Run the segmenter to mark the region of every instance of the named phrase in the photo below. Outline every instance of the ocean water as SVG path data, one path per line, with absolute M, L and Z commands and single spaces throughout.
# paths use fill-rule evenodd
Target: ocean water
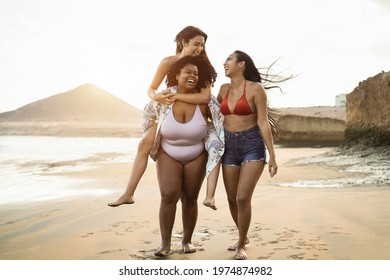
M 109 194 L 114 191 L 110 189 L 80 188 L 80 183 L 89 182 L 64 176 L 58 177 L 61 172 L 76 171 L 91 168 L 97 164 L 117 162 L 133 162 L 140 138 L 98 138 L 27 136 L 0 136 L 0 207 L 6 207 L 10 205 L 31 203 L 83 196 L 96 196 Z M 296 187 L 317 188 L 340 187 L 362 185 L 390 186 L 390 155 L 380 150 L 373 149 L 363 150 L 349 150 L 335 149 L 329 152 L 311 157 L 294 160 L 294 165 L 321 165 L 336 166 L 348 174 L 345 178 L 341 178 L 329 180 L 305 180 L 278 184 L 282 187 Z
M 130 162 L 134 160 L 139 138 L 97 138 L 34 136 L 0 136 L 0 206 L 22 203 L 30 203 L 83 195 L 102 195 L 112 193 L 110 189 L 76 188 L 80 183 L 80 179 L 77 179 L 78 184 L 74 184 L 73 178 L 63 176 L 59 177 L 55 175 L 67 171 L 76 171 L 91 168 L 94 164 L 104 162 Z

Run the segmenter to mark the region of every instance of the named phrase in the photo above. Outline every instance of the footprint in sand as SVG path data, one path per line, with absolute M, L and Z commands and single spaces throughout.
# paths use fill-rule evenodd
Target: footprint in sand
M 319 259 L 321 256 L 319 252 L 327 250 L 327 245 L 323 243 L 323 241 L 320 236 L 316 236 L 309 238 L 299 238 L 301 234 L 300 231 L 294 229 L 288 228 L 284 228 L 281 232 L 277 232 L 273 235 L 276 237 L 274 240 L 266 241 L 261 244 L 266 247 L 271 247 L 273 251 L 278 253 L 278 258 L 297 259 Z M 257 257 L 260 259 L 266 259 L 271 257 L 272 255 L 264 256 Z M 306 253 L 302 253 L 302 249 L 312 253 L 309 257 Z M 285 256 L 282 255 L 283 251 L 286 251 L 290 254 Z M 307 234 L 303 234 L 303 236 L 307 236 Z
M 123 221 L 122 221 L 115 223 L 111 225 L 110 226 L 114 228 L 117 227 L 118 227 L 122 224 L 126 222 Z
M 339 232 L 333 231 L 332 232 L 328 232 L 325 234 L 332 234 L 347 235 L 352 235 L 348 233 Z
M 128 232 L 133 232 L 133 227 L 128 227 L 123 231 Z
M 97 254 L 102 255 L 118 252 L 123 251 L 125 251 L 123 249 L 119 249 L 117 250 L 110 250 L 102 251 Z
M 142 256 L 134 254 L 131 254 L 129 255 L 130 259 L 137 260 L 143 260 L 148 259 L 144 256 Z
M 331 227 L 329 232 L 326 232 L 326 234 L 336 234 L 347 235 L 351 235 L 353 234 L 343 232 L 341 231 L 345 228 L 335 226 L 333 227 Z M 325 229 L 325 227 L 321 227 L 319 228 Z
M 223 229 L 217 229 L 217 232 L 220 233 L 226 233 L 228 230 L 225 228 L 221 228 Z
M 144 259 L 148 259 L 157 260 L 161 259 L 161 257 L 157 257 L 154 255 L 155 251 L 154 249 L 152 250 L 139 250 L 138 252 L 142 254 L 142 258 Z M 173 253 L 171 252 L 170 252 L 167 257 Z M 133 254 L 135 255 L 133 256 L 139 256 L 137 255 Z
M 296 254 L 288 256 L 288 259 L 300 260 L 304 259 L 305 254 L 303 253 L 299 253 L 301 254 Z
M 84 235 L 81 237 L 89 237 L 94 234 L 93 232 L 89 232 Z
M 265 260 L 270 258 L 271 256 L 275 254 L 275 252 L 271 252 L 266 255 L 268 256 L 262 256 L 256 258 L 260 260 Z
M 210 240 L 213 235 L 214 237 L 214 235 L 210 229 L 206 228 L 200 230 L 199 231 L 194 233 L 195 238 L 196 237 L 200 237 L 202 241 Z

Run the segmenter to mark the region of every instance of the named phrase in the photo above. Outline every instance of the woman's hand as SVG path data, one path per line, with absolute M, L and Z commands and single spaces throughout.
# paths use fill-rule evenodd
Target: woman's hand
M 275 157 L 270 157 L 268 164 L 269 172 L 271 178 L 275 175 L 277 174 L 278 168 L 277 164 L 276 163 Z
M 170 91 L 171 90 L 166 89 L 160 92 L 155 95 L 154 94 L 153 100 L 157 102 L 161 103 L 165 105 L 168 105 L 174 102 L 174 99 L 172 98 L 175 94 Z

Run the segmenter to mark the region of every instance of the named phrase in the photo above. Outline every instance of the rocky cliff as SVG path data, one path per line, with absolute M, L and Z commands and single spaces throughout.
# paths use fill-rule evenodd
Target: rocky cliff
M 359 83 L 359 84 L 351 93 L 347 95 L 346 110 L 346 123 L 345 140 L 347 145 L 360 144 L 371 146 L 390 146 L 390 72 L 382 72 L 377 75 Z
M 279 115 L 277 122 L 279 129 L 279 134 L 275 142 L 279 144 L 309 144 L 332 145 L 336 146 L 344 142 L 345 120 L 345 107 L 320 106 L 320 107 L 285 108 L 278 109 L 277 111 Z

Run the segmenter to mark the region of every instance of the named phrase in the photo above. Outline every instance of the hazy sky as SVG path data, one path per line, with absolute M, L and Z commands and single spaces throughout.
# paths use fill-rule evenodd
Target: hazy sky
M 229 80 L 224 76 L 222 63 L 229 54 L 238 48 L 252 56 L 258 67 L 265 67 L 279 58 L 274 70 L 299 76 L 283 85 L 284 95 L 274 90 L 268 93 L 271 107 L 288 107 L 334 105 L 336 94 L 351 92 L 361 81 L 382 71 L 390 71 L 390 0 L 300 0 L 292 1 L 272 0 L 220 0 L 177 1 L 144 0 L 140 1 L 118 0 L 0 0 L 0 112 L 8 111 L 49 96 L 70 90 L 82 84 L 93 83 L 141 109 L 148 100 L 146 90 L 161 59 L 165 56 L 174 54 L 175 46 L 173 40 L 178 31 L 188 25 L 198 26 L 208 34 L 207 51 L 211 61 L 218 72 L 217 82 L 212 93 L 217 94 L 220 85 Z

